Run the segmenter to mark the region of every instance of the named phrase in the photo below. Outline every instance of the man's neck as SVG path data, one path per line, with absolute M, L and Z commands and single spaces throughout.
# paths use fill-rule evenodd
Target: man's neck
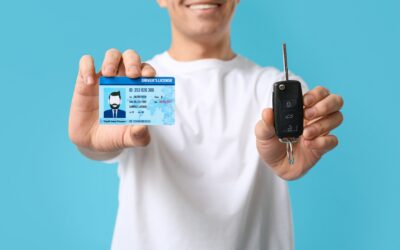
M 187 37 L 179 32 L 173 31 L 172 38 L 172 42 L 169 52 L 170 56 L 176 60 L 181 61 L 191 61 L 200 59 L 211 58 L 219 59 L 224 60 L 230 60 L 235 57 L 235 55 L 231 48 L 229 32 L 225 34 L 218 38 L 203 38 L 195 39 Z

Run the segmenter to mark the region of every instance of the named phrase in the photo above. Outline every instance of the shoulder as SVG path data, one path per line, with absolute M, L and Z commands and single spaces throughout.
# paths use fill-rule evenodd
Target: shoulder
M 238 59 L 239 63 L 238 64 L 242 70 L 248 71 L 254 74 L 259 78 L 275 80 L 279 80 L 282 76 L 284 72 L 282 72 L 276 68 L 271 66 L 262 66 L 248 58 L 241 55 L 238 55 Z
M 241 69 L 248 74 L 247 78 L 252 85 L 252 87 L 254 90 L 254 96 L 255 100 L 263 106 L 271 106 L 273 101 L 268 98 L 272 96 L 273 88 L 273 84 L 276 82 L 285 80 L 285 73 L 275 67 L 271 66 L 262 66 L 240 55 Z M 301 83 L 303 92 L 304 93 L 308 91 L 308 86 L 306 82 L 299 76 L 290 71 L 289 72 L 289 79 L 293 80 L 297 80 Z
M 279 71 L 277 68 L 270 66 L 262 66 L 251 60 L 241 55 L 238 55 L 238 59 L 237 68 L 245 74 L 247 74 L 252 80 L 252 82 L 261 83 L 265 83 L 263 84 L 274 82 L 281 80 L 283 80 L 283 72 Z
M 154 56 L 144 62 L 151 65 L 154 67 L 159 66 L 157 65 L 162 64 L 161 62 L 165 56 L 166 51 L 161 53 L 155 54 Z
M 256 78 L 256 83 L 259 85 L 268 85 L 267 88 L 272 88 L 272 87 L 275 82 L 282 81 L 286 79 L 285 72 L 282 71 L 272 66 L 261 66 L 253 62 L 246 58 L 242 57 L 245 65 L 253 70 Z M 300 82 L 302 86 L 303 92 L 307 92 L 308 90 L 308 86 L 304 79 L 291 71 L 289 71 L 289 79 L 292 80 L 296 80 Z
M 271 66 L 262 66 L 247 58 L 243 56 L 239 55 L 238 55 L 240 63 L 240 67 L 244 70 L 250 71 L 252 73 L 257 77 L 257 79 L 264 81 L 268 81 L 275 82 L 285 80 L 285 73 L 275 67 Z M 291 71 L 289 71 L 289 78 L 293 80 L 297 80 L 301 82 L 302 84 L 306 85 L 305 81 L 302 78 Z

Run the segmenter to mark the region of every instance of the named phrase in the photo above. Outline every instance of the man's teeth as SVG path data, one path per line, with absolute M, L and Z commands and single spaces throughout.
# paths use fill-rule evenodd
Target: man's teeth
M 217 8 L 219 6 L 216 4 L 197 4 L 195 5 L 190 5 L 190 9 L 198 10 L 202 10 L 207 9 Z

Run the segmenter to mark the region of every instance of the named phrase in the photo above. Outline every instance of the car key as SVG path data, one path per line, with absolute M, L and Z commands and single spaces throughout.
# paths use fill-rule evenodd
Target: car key
M 298 138 L 303 134 L 303 97 L 301 83 L 295 80 L 289 80 L 286 46 L 284 42 L 283 47 L 283 56 L 285 75 L 286 80 L 274 83 L 273 88 L 273 108 L 275 132 L 280 142 L 285 143 L 287 148 L 287 152 L 288 160 L 290 165 L 294 164 L 293 144 L 297 142 Z

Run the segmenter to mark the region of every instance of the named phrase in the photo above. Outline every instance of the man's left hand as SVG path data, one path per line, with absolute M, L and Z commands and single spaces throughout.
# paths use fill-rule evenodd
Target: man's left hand
M 303 96 L 304 108 L 304 130 L 297 143 L 293 144 L 294 154 L 294 165 L 290 165 L 286 156 L 286 145 L 280 142 L 275 134 L 273 112 L 271 108 L 267 108 L 262 111 L 262 118 L 255 127 L 256 145 L 261 158 L 277 175 L 286 180 L 292 180 L 300 178 L 316 164 L 323 155 L 338 145 L 338 138 L 329 133 L 343 122 L 343 116 L 340 110 L 344 104 L 342 96 L 329 93 L 328 89 L 319 86 L 309 91 Z

